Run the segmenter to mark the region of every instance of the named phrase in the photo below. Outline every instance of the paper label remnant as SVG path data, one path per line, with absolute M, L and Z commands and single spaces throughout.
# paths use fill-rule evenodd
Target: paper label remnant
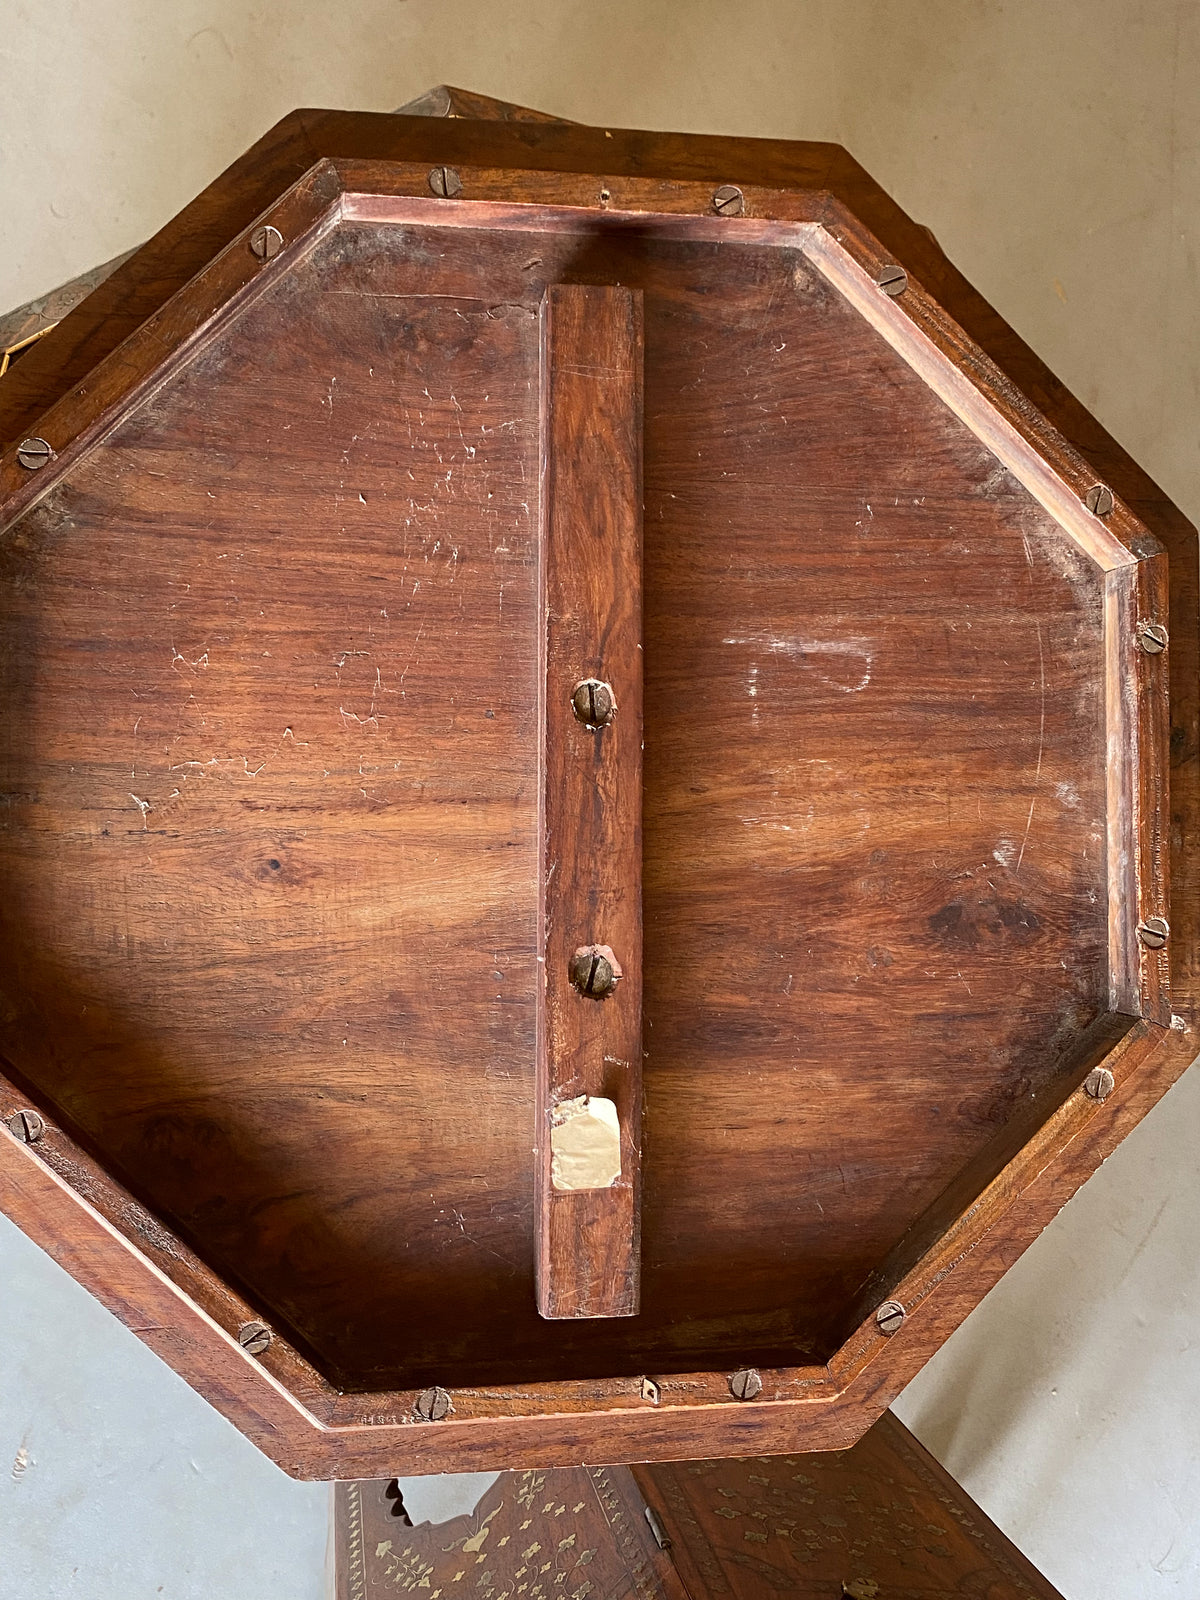
M 551 1115 L 551 1182 L 556 1191 L 569 1192 L 609 1188 L 620 1176 L 621 1168 L 619 1119 L 615 1103 L 605 1098 L 582 1096 L 557 1104 Z

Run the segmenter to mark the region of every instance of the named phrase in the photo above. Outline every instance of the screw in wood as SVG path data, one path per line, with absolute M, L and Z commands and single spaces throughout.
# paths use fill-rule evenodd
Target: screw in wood
M 427 1389 L 419 1394 L 414 1405 L 414 1411 L 420 1420 L 436 1422 L 444 1419 L 453 1409 L 450 1395 L 446 1389 L 439 1386 Z
M 898 1331 L 906 1319 L 906 1310 L 898 1301 L 886 1301 L 878 1309 L 876 1313 L 876 1323 L 881 1332 L 889 1336 Z
M 1139 644 L 1143 651 L 1149 654 L 1155 654 L 1162 653 L 1167 648 L 1169 637 L 1167 628 L 1161 624 L 1149 622 L 1140 624 L 1137 631 Z
M 1089 489 L 1084 498 L 1085 505 L 1090 512 L 1099 517 L 1106 517 L 1113 511 L 1115 502 L 1113 493 L 1106 485 L 1096 484 Z
M 434 195 L 443 198 L 454 198 L 462 191 L 461 178 L 455 169 L 444 166 L 437 166 L 430 171 L 428 179 L 429 188 Z
M 1094 1100 L 1103 1101 L 1112 1091 L 1115 1086 L 1114 1076 L 1108 1068 L 1098 1067 L 1090 1071 L 1084 1081 L 1083 1087 L 1086 1095 Z
M 590 678 L 578 683 L 572 692 L 571 703 L 576 719 L 591 729 L 598 729 L 611 723 L 616 711 L 615 697 L 611 686 L 601 680 Z
M 572 957 L 569 967 L 570 981 L 582 995 L 600 1000 L 612 992 L 618 980 L 613 963 L 598 947 L 584 947 L 577 950 Z
M 255 256 L 264 261 L 274 258 L 283 247 L 283 237 L 280 231 L 272 225 L 264 225 L 255 230 L 250 238 L 250 248 Z
M 761 1375 L 755 1368 L 744 1368 L 735 1372 L 729 1379 L 729 1388 L 734 1397 L 742 1401 L 755 1399 L 761 1392 L 763 1387 Z
M 885 264 L 881 269 L 876 280 L 879 287 L 890 297 L 896 297 L 904 293 L 908 286 L 908 279 L 906 271 L 897 264 Z
M 1161 949 L 1166 943 L 1170 933 L 1169 922 L 1162 916 L 1150 916 L 1139 924 L 1137 931 L 1140 940 L 1147 949 L 1156 950 Z
M 732 185 L 723 185 L 714 192 L 712 199 L 712 207 L 717 214 L 725 216 L 739 216 L 744 213 L 745 205 L 743 192 L 739 187 Z
M 46 465 L 53 458 L 53 451 L 49 443 L 42 437 L 27 438 L 18 445 L 17 460 L 21 466 L 30 470 L 36 470 Z
M 242 1324 L 238 1330 L 238 1343 L 249 1354 L 258 1355 L 264 1352 L 271 1344 L 274 1336 L 271 1330 L 261 1321 L 253 1320 Z
M 43 1136 L 45 1129 L 44 1119 L 33 1109 L 22 1108 L 4 1119 L 6 1127 L 21 1143 L 32 1144 L 37 1143 Z

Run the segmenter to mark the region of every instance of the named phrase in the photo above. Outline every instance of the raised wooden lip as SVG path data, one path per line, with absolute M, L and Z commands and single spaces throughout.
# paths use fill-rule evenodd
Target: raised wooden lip
M 0 1135 L 0 1192 L 7 1212 L 286 1469 L 299 1475 L 352 1476 L 388 1470 L 451 1470 L 488 1451 L 488 1465 L 569 1464 L 584 1450 L 594 1459 L 663 1459 L 714 1448 L 711 1432 L 700 1445 L 685 1419 L 719 1412 L 726 1452 L 839 1447 L 856 1437 L 945 1338 L 921 1312 L 1002 1217 L 1025 1208 L 1015 1231 L 1027 1242 L 1080 1181 L 1066 1156 L 1090 1171 L 1191 1060 L 1190 1026 L 1176 1017 L 1170 1028 L 1138 1021 L 1108 1058 L 1117 1086 L 1102 1104 L 1076 1088 L 892 1290 L 910 1313 L 900 1334 L 889 1339 L 868 1314 L 827 1366 L 764 1371 L 764 1393 L 752 1406 L 731 1399 L 726 1372 L 663 1376 L 657 1402 L 642 1392 L 641 1377 L 454 1390 L 454 1414 L 439 1424 L 417 1422 L 412 1392 L 342 1395 L 278 1335 L 263 1358 L 250 1357 L 236 1344 L 236 1327 L 255 1313 L 156 1219 L 140 1207 L 46 1115 L 47 1133 L 37 1147 Z M 0 462 L 0 532 L 52 487 L 57 478 L 184 363 L 242 306 L 342 220 L 421 221 L 476 227 L 483 207 L 492 223 L 543 227 L 551 210 L 573 229 L 588 214 L 633 227 L 682 228 L 690 237 L 778 241 L 781 227 L 849 298 L 843 279 L 897 351 L 925 378 L 924 362 L 945 386 L 947 404 L 985 410 L 991 437 L 963 418 L 1106 575 L 1117 611 L 1136 618 L 1136 573 L 1161 547 L 1121 500 L 1105 523 L 1089 514 L 1080 499 L 1095 480 L 1087 464 L 912 279 L 901 303 L 885 297 L 873 278 L 891 257 L 833 197 L 817 189 L 745 188 L 748 216 L 732 220 L 709 215 L 711 185 L 658 179 L 462 167 L 463 200 L 430 200 L 425 163 L 320 160 L 254 221 L 283 223 L 287 249 L 264 269 L 247 250 L 248 228 L 47 413 L 37 430 L 56 444 L 56 462 L 36 475 L 15 467 L 11 451 Z M 1120 664 L 1110 702 L 1110 733 L 1138 710 L 1127 666 Z M 957 1322 L 1007 1266 L 977 1261 L 970 1290 L 960 1293 L 952 1318 Z M 0 1116 L 32 1101 L 16 1084 L 0 1079 Z M 590 182 L 597 199 L 582 204 L 578 189 Z

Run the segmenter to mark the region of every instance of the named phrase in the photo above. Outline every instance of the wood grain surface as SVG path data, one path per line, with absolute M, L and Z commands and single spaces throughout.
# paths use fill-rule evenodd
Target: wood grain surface
M 849 1451 L 818 1455 L 662 1464 L 633 1468 L 633 1476 L 670 1540 L 670 1557 L 692 1600 L 705 1596 L 752 1600 L 784 1593 L 798 1600 L 1062 1600 L 1060 1595 L 890 1411 Z
M 783 1593 L 801 1600 L 1062 1600 L 1056 1591 L 894 1416 L 887 1412 L 858 1444 L 845 1452 L 741 1459 L 503 1474 L 471 1512 L 444 1522 L 412 1524 L 401 1484 L 384 1479 L 338 1484 L 333 1505 L 337 1600 L 365 1600 L 398 1592 L 479 1590 L 486 1600 L 515 1593 L 537 1600 L 686 1600 L 758 1600 Z
M 391 1452 L 431 1467 L 461 1465 L 482 1447 L 516 1461 L 839 1443 L 869 1420 L 1192 1056 L 1198 871 L 1181 846 L 1198 825 L 1195 535 L 865 175 L 833 147 L 785 145 L 300 113 L 24 357 L 0 387 L 0 429 L 18 438 L 53 401 L 64 452 L 36 484 L 5 455 L 0 484 L 20 516 L 0 548 L 6 712 L 2 739 L 3 1043 L 14 1087 L 59 1127 L 40 1152 L 0 1138 L 8 1204 L 41 1237 L 28 1168 L 44 1161 L 64 1185 L 90 1152 L 157 1222 L 138 1249 L 197 1303 L 170 1356 L 293 1471 L 354 1473 Z M 642 1311 L 619 1322 L 539 1319 L 534 1296 L 539 829 L 538 308 L 549 284 L 620 285 L 643 294 L 645 323 L 644 1198 Z M 262 1367 L 304 1402 L 281 1421 L 256 1422 L 198 1346 L 241 1302 L 277 1330 Z M 1119 753 L 1137 798 L 1137 903 L 1120 900 L 1122 948 L 1111 927 L 1110 689 L 1135 676 L 1133 739 Z M 1152 659 L 1106 624 L 1111 573 L 1136 569 L 1130 624 L 1164 605 L 1158 549 L 1138 513 L 1169 551 L 1170 650 Z M 285 254 L 260 273 L 236 241 L 287 179 Z M 1171 939 L 1161 955 L 1129 944 L 1130 918 L 1165 899 L 1169 853 Z M 461 208 L 429 200 L 425 161 L 471 159 L 467 199 Z M 1136 960 L 1127 990 L 1151 1021 L 1113 1023 L 1109 980 L 1120 947 Z M 744 181 L 747 219 L 703 220 L 706 181 Z M 454 1388 L 453 1419 L 414 1427 L 413 1396 L 429 1382 Z M 1078 1088 L 1096 1050 L 1109 1051 L 1117 1088 L 1101 1105 Z M 899 309 L 871 285 L 878 260 L 903 259 L 911 281 Z M 910 1317 L 890 1342 L 873 1324 L 874 1292 L 900 1294 Z M 767 1374 L 762 1402 L 738 1405 L 727 1375 L 749 1362 Z M 85 392 L 70 386 L 147 315 L 154 318 Z M 1077 509 L 1098 474 L 1118 495 L 1104 522 Z M 107 1228 L 128 1226 L 101 1178 L 92 1192 Z M 1172 828 L 1160 761 L 1168 673 Z M 231 239 L 231 248 L 170 309 L 164 299 Z M 355 162 L 380 194 L 338 195 Z M 78 1265 L 102 1293 L 107 1245 Z M 1057 437 L 1012 383 L 1018 382 L 1072 437 Z M 963 406 L 945 368 L 960 372 L 979 398 Z M 939 299 L 1006 369 L 968 342 Z M 73 455 L 71 417 L 94 431 Z
M 543 1317 L 633 1316 L 639 1309 L 640 1256 L 642 1023 L 642 306 L 640 293 L 613 287 L 550 285 L 541 304 L 539 617 L 543 619 L 540 888 L 544 968 L 539 994 L 537 1107 L 538 1303 Z M 601 1096 L 616 1105 L 620 1123 L 620 1176 L 609 1188 L 557 1193 L 551 1175 L 550 1127 L 558 1105 L 583 1096 Z M 613 992 L 594 998 L 581 993 L 570 977 L 575 951 L 595 946 L 610 949 L 621 974 Z M 591 680 L 606 686 L 616 698 L 610 722 L 594 728 L 580 721 L 571 702 L 576 687 Z

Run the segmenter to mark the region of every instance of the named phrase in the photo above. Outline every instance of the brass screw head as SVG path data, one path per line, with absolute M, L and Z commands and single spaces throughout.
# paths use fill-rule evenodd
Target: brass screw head
M 1084 1081 L 1083 1087 L 1086 1095 L 1094 1100 L 1103 1101 L 1113 1090 L 1115 1086 L 1114 1076 L 1108 1068 L 1098 1067 L 1090 1071 Z
M 1170 931 L 1169 922 L 1162 916 L 1150 916 L 1139 924 L 1137 931 L 1140 940 L 1147 949 L 1156 950 L 1160 949 L 1166 944 Z
M 735 1372 L 729 1379 L 729 1388 L 734 1397 L 742 1401 L 755 1399 L 761 1392 L 764 1385 L 758 1369 L 746 1368 Z
M 258 1355 L 264 1352 L 273 1341 L 273 1333 L 265 1324 L 256 1319 L 242 1324 L 238 1331 L 238 1343 L 249 1354 Z
M 889 263 L 882 267 L 876 279 L 878 286 L 890 297 L 897 297 L 905 292 L 908 286 L 908 279 L 906 271 L 897 264 Z
M 271 225 L 265 225 L 255 229 L 250 238 L 250 247 L 253 254 L 263 262 L 275 257 L 283 247 L 283 236 L 277 228 Z
M 47 465 L 53 456 L 53 451 L 49 443 L 44 438 L 34 437 L 23 440 L 18 447 L 17 458 L 20 465 L 29 470 L 36 470 Z
M 35 1111 L 27 1108 L 22 1108 L 4 1119 L 6 1127 L 21 1142 L 28 1144 L 37 1143 L 43 1136 L 45 1129 L 44 1119 Z
M 723 185 L 714 192 L 712 199 L 712 208 L 717 214 L 725 216 L 741 216 L 744 212 L 745 205 L 743 191 L 735 185 Z
M 898 1331 L 906 1319 L 906 1310 L 898 1301 L 886 1301 L 878 1309 L 876 1313 L 876 1323 L 881 1332 L 889 1336 Z
M 611 723 L 616 711 L 615 697 L 611 686 L 601 680 L 590 678 L 578 683 L 572 692 L 572 708 L 576 719 L 591 729 L 598 729 Z
M 421 1420 L 437 1422 L 444 1419 L 453 1409 L 450 1395 L 446 1389 L 439 1386 L 427 1389 L 419 1394 L 414 1405 L 414 1411 Z
M 614 965 L 609 956 L 596 947 L 582 947 L 575 952 L 570 961 L 569 974 L 571 982 L 582 995 L 590 998 L 601 999 L 612 993 L 618 980 Z
M 1096 484 L 1089 489 L 1084 498 L 1087 509 L 1098 517 L 1106 517 L 1113 511 L 1115 503 L 1114 495 L 1108 486 L 1101 484 Z
M 428 177 L 429 188 L 433 194 L 441 198 L 454 198 L 462 191 L 461 178 L 454 168 L 439 165 L 431 170 Z
M 1139 644 L 1143 651 L 1151 655 L 1161 653 L 1167 648 L 1169 637 L 1167 628 L 1159 623 L 1148 622 L 1139 624 L 1137 632 Z

